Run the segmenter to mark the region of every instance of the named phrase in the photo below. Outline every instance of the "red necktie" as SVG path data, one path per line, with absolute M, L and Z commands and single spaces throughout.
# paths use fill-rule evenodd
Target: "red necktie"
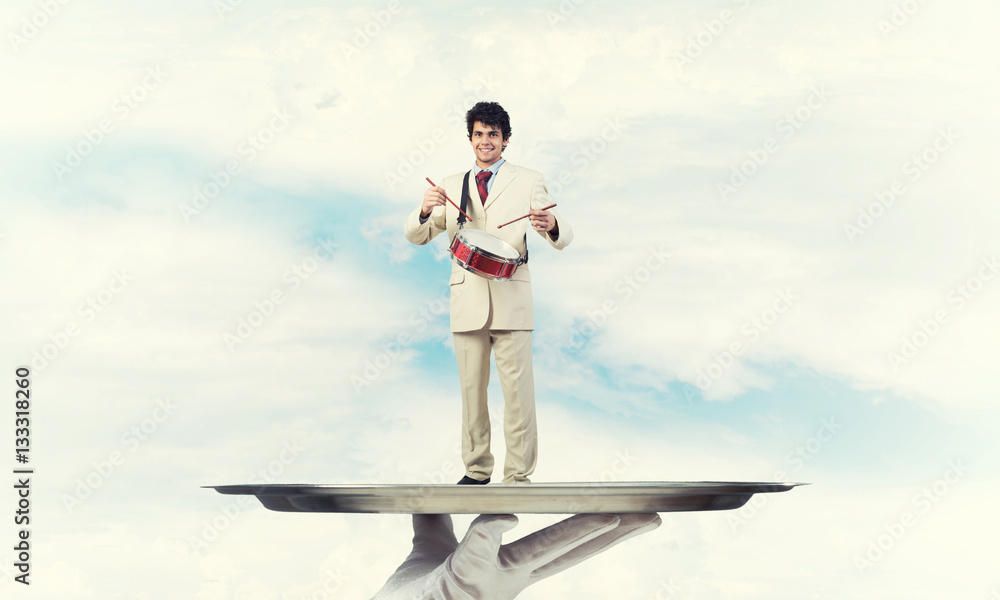
M 486 185 L 493 172 L 486 170 L 480 172 L 476 175 L 477 185 L 480 198 L 484 206 L 487 198 L 487 190 Z

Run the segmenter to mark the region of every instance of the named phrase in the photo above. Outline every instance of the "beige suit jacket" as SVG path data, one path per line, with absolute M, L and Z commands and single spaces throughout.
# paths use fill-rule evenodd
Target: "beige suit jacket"
M 533 330 L 534 326 L 529 264 L 520 265 L 509 281 L 494 281 L 466 271 L 452 260 L 450 280 L 450 320 L 452 333 L 479 330 L 486 324 L 492 307 L 491 328 L 499 330 Z M 472 220 L 464 227 L 483 230 L 513 246 L 523 256 L 525 252 L 525 233 L 531 224 L 527 218 L 497 230 L 498 225 L 526 214 L 530 208 L 542 208 L 551 204 L 542 174 L 506 161 L 499 168 L 484 207 L 480 201 L 474 177 L 470 177 L 469 189 L 473 207 L 468 213 Z M 428 244 L 437 234 L 447 231 L 450 241 L 457 232 L 459 211 L 449 203 L 432 211 L 425 223 L 420 224 L 420 207 L 410 214 L 404 226 L 404 234 L 409 241 L 418 245 Z M 559 236 L 554 241 L 549 233 L 538 233 L 555 248 L 561 250 L 571 242 L 573 234 L 569 225 L 556 214 Z M 452 200 L 460 205 L 465 171 L 445 178 L 440 184 Z

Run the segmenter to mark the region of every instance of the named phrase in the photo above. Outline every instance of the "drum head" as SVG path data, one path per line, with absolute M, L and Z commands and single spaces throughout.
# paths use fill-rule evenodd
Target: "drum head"
M 482 231 L 469 229 L 463 229 L 459 234 L 464 242 L 471 247 L 502 259 L 515 261 L 521 258 L 520 253 L 511 246 L 502 240 Z

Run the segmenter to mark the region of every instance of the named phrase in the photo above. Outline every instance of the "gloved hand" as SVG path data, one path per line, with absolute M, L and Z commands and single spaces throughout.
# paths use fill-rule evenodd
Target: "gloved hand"
M 481 515 L 473 521 L 461 544 L 457 543 L 450 515 L 413 515 L 413 550 L 373 600 L 511 600 L 531 584 L 561 572 L 625 540 L 658 527 L 662 520 L 655 514 L 587 514 L 574 516 L 506 545 L 501 545 L 502 534 L 514 528 L 519 520 L 513 515 Z

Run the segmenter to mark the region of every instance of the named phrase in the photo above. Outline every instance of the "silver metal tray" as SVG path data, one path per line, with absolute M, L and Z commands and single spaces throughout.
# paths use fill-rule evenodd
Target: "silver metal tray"
M 741 508 L 755 493 L 783 492 L 804 484 L 768 482 L 615 482 L 611 483 L 535 483 L 528 485 L 347 485 L 289 484 L 208 486 L 223 494 L 254 495 L 268 509 L 286 512 L 391 513 L 402 514 L 520 514 L 637 513 L 722 510 Z

